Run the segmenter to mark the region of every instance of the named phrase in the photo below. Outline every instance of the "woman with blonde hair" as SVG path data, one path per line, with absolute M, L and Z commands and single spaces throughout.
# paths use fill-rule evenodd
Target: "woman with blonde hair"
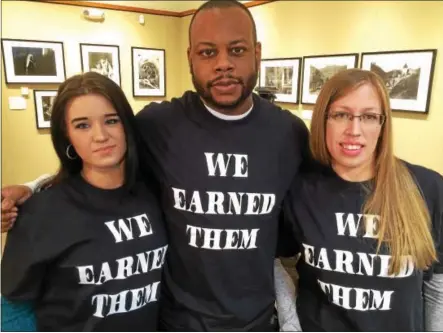
M 286 225 L 290 230 L 291 239 L 284 242 L 292 247 L 292 254 L 301 252 L 301 258 L 297 264 L 299 283 L 296 307 L 303 331 L 406 331 L 443 330 L 443 233 L 443 176 L 422 166 L 410 164 L 396 157 L 393 151 L 392 118 L 388 94 L 381 78 L 372 72 L 358 69 L 350 69 L 337 74 L 325 83 L 318 97 L 312 117 L 310 147 L 313 156 L 324 168 L 300 177 L 294 183 L 284 209 Z

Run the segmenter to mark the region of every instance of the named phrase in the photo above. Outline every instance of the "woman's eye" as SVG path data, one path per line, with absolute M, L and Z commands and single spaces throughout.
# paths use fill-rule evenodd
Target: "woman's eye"
M 84 123 L 80 123 L 76 125 L 75 128 L 78 129 L 85 129 L 89 127 L 88 124 Z
M 113 118 L 111 119 L 107 119 L 106 123 L 109 124 L 115 124 L 120 122 L 121 121 L 117 118 Z
M 335 117 L 339 119 L 343 119 L 348 118 L 348 114 L 344 112 L 337 112 L 335 115 Z
M 377 115 L 371 114 L 364 114 L 363 117 L 364 118 L 367 120 L 377 120 Z

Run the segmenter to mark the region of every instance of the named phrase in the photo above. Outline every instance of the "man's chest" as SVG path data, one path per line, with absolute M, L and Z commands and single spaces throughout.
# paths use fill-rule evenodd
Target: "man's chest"
M 265 200 L 262 194 L 274 195 L 280 198 L 286 191 L 301 162 L 301 158 L 296 158 L 295 147 L 293 151 L 288 151 L 283 139 L 276 137 L 270 137 L 265 133 L 259 137 L 253 137 L 236 129 L 231 134 L 227 129 L 215 131 L 194 127 L 178 130 L 164 145 L 164 150 L 153 144 L 163 179 L 163 183 L 170 186 L 169 190 L 172 194 L 173 188 L 186 190 L 191 200 L 194 191 L 203 191 L 203 197 L 217 199 L 234 197 L 240 200 L 244 197 L 257 195 L 261 195 L 261 200 Z

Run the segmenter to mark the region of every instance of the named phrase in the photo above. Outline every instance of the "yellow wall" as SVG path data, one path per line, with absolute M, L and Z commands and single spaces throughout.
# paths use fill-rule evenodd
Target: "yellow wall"
M 179 31 L 181 22 L 180 18 L 151 15 L 145 15 L 145 26 L 138 24 L 138 13 L 105 10 L 105 21 L 101 23 L 89 22 L 82 18 L 82 7 L 20 1 L 2 1 L 2 38 L 33 39 L 37 40 L 60 41 L 64 43 L 65 64 L 67 77 L 81 72 L 80 50 L 79 43 L 87 43 L 120 45 L 121 85 L 136 113 L 150 101 L 164 98 L 132 98 L 131 46 L 161 48 L 166 49 L 166 80 L 167 100 L 182 93 L 182 86 L 179 75 L 183 56 L 178 52 L 180 40 Z M 57 85 L 14 84 L 6 86 L 2 70 L 2 185 L 19 183 L 31 180 L 44 173 L 56 172 L 58 165 L 58 161 L 54 152 L 48 130 L 37 130 L 32 89 L 56 89 Z M 30 92 L 27 102 L 27 109 L 22 111 L 11 111 L 8 107 L 8 96 L 20 96 L 20 86 L 27 86 Z
M 443 99 L 441 98 L 443 89 L 443 2 L 407 1 L 279 1 L 251 8 L 257 27 L 258 39 L 262 42 L 263 58 L 276 58 L 345 53 L 355 53 L 380 51 L 437 48 L 437 55 L 429 113 L 427 116 L 400 112 L 394 112 L 394 132 L 395 152 L 399 157 L 411 162 L 431 168 L 443 174 Z M 182 49 L 181 53 L 185 53 L 188 39 L 187 32 L 191 17 L 185 17 L 182 24 Z M 184 57 L 182 62 L 183 89 L 192 89 L 192 84 L 189 78 L 187 62 Z M 298 105 L 290 104 L 280 104 L 301 116 Z M 312 106 L 304 106 L 305 110 L 312 109 Z
M 421 164 L 443 173 L 443 111 L 443 101 L 439 96 L 443 90 L 443 2 L 413 2 L 347 1 L 339 2 L 278 1 L 250 9 L 256 20 L 259 40 L 263 43 L 263 58 L 298 57 L 307 55 L 406 49 L 438 48 L 429 116 L 395 112 L 394 127 L 395 150 L 398 156 L 411 162 Z M 192 88 L 186 56 L 188 41 L 188 28 L 191 17 L 179 18 L 145 15 L 146 23 L 142 27 L 137 20 L 139 14 L 106 10 L 106 20 L 102 23 L 90 23 L 81 18 L 81 7 L 16 1 L 2 2 L 2 37 L 64 41 L 67 77 L 81 71 L 79 42 L 120 45 L 122 86 L 136 112 L 152 99 L 132 97 L 130 46 L 166 48 L 167 99 L 181 95 L 183 91 Z M 20 85 L 10 85 L 6 87 L 2 78 L 2 185 L 24 182 L 35 178 L 43 173 L 56 171 L 57 161 L 47 132 L 37 131 L 35 124 L 35 116 L 32 90 L 28 99 L 26 111 L 9 111 L 7 96 L 18 96 Z M 53 88 L 57 86 L 27 85 L 30 89 Z M 282 105 L 299 114 L 297 105 L 286 104 Z

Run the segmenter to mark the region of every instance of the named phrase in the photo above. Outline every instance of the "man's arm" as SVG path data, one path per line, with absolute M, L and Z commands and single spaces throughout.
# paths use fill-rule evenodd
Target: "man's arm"
M 423 291 L 424 307 L 424 317 L 425 331 L 443 331 L 443 274 L 433 274 L 432 278 L 428 281 L 424 281 Z
M 53 175 L 45 174 L 32 181 L 24 184 L 18 185 L 14 185 L 6 186 L 1 189 L 1 232 L 3 233 L 9 231 L 13 226 L 16 219 L 18 215 L 18 210 L 17 206 L 23 204 L 32 194 L 38 192 L 46 183 L 53 179 Z
M 302 331 L 298 316 L 296 310 L 296 292 L 294 282 L 291 277 L 281 263 L 280 259 L 275 259 L 274 264 L 274 276 L 276 300 L 277 313 L 280 327 L 280 331 Z
M 31 190 L 31 194 L 38 192 L 39 190 L 51 180 L 53 179 L 54 175 L 48 174 L 43 174 L 36 179 L 32 181 L 25 183 L 22 185 L 29 187 Z

